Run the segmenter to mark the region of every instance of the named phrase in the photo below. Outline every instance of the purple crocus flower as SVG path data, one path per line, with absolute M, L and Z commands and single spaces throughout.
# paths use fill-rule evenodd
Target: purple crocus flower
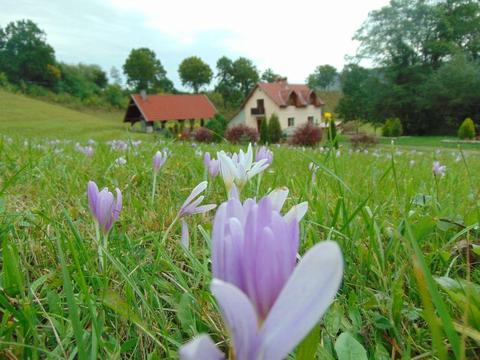
M 296 261 L 299 242 L 299 221 L 304 214 L 305 205 L 299 204 L 282 217 L 280 212 L 289 190 L 278 190 L 257 202 L 248 198 L 243 204 L 233 196 L 219 207 L 215 217 L 212 236 L 212 269 L 214 278 L 211 285 L 211 290 L 219 305 L 224 320 L 232 336 L 235 356 L 236 360 L 284 360 L 294 348 L 312 329 L 332 302 L 341 282 L 343 271 L 342 255 L 338 245 L 331 241 L 324 241 L 311 248 L 297 265 Z M 184 360 L 197 359 L 225 359 L 208 336 L 202 335 L 180 348 L 180 358 Z
M 261 146 L 261 147 L 257 149 L 256 154 L 255 161 L 258 162 L 263 159 L 267 159 L 266 164 L 270 165 L 272 163 L 273 159 L 273 153 L 265 146 Z
M 87 192 L 90 209 L 102 232 L 106 234 L 109 232 L 113 224 L 119 217 L 122 207 L 122 194 L 118 188 L 115 189 L 116 193 L 116 200 L 113 194 L 106 188 L 100 191 L 99 190 L 95 182 L 89 180 L 87 188 Z
M 209 182 L 203 181 L 194 188 L 181 207 L 177 217 L 181 219 L 182 225 L 182 243 L 187 249 L 189 245 L 189 236 L 187 224 L 184 218 L 187 216 L 201 213 L 205 213 L 215 208 L 216 204 L 200 205 L 205 197 L 203 195 L 199 196 L 207 187 Z
M 159 173 L 158 172 L 165 163 L 167 159 L 168 155 L 167 155 L 166 151 L 161 151 L 163 152 L 157 151 L 153 158 L 152 162 L 152 166 L 155 173 Z
M 219 173 L 220 167 L 220 163 L 217 159 L 211 158 L 211 155 L 207 152 L 205 152 L 203 161 L 204 165 L 208 172 L 211 177 L 216 177 Z
M 441 176 L 441 177 L 445 176 L 446 171 L 446 167 L 445 165 L 441 165 L 439 161 L 434 161 L 433 164 L 432 170 L 435 176 Z

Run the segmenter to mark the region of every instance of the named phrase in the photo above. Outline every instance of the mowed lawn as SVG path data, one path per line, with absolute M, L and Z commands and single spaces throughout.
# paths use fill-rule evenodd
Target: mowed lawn
M 54 139 L 58 138 L 63 139 L 68 138 L 81 140 L 90 138 L 98 140 L 104 140 L 129 136 L 136 137 L 142 134 L 126 132 L 131 125 L 123 124 L 123 111 L 110 112 L 89 110 L 84 112 L 70 109 L 63 106 L 42 101 L 0 90 L 0 133 L 11 136 L 28 137 L 40 137 Z

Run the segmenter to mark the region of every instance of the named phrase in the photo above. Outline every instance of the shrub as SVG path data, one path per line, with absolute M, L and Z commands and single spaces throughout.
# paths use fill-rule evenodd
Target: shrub
M 199 127 L 201 128 L 196 129 L 193 134 L 194 140 L 198 142 L 204 142 L 208 143 L 212 142 L 213 138 L 213 133 L 208 129 L 204 127 Z
M 338 149 L 338 141 L 336 127 L 335 121 L 332 118 L 329 122 L 328 133 L 328 139 L 335 148 Z
M 378 142 L 377 136 L 373 135 L 374 134 L 370 135 L 365 133 L 359 133 L 352 136 L 351 136 L 350 140 L 352 147 L 357 148 L 362 148 L 364 149 L 368 147 L 376 145 Z
M 260 129 L 260 142 L 263 144 L 265 144 L 269 142 L 268 125 L 267 119 L 265 118 L 261 120 Z
M 313 146 L 317 144 L 321 141 L 322 135 L 321 129 L 319 127 L 309 123 L 300 126 L 296 128 L 290 140 L 290 144 L 295 145 Z
M 214 117 L 207 122 L 206 127 L 208 129 L 212 132 L 214 142 L 215 141 L 221 141 L 227 129 L 228 125 L 228 120 L 223 116 L 217 113 Z
M 458 131 L 458 137 L 461 139 L 473 139 L 475 136 L 476 131 L 475 130 L 475 125 L 472 119 L 470 118 L 466 118 L 462 123 L 459 128 Z
M 402 135 L 403 133 L 403 127 L 401 122 L 400 119 L 396 118 L 390 118 L 389 120 L 388 118 L 382 128 L 382 135 L 386 137 L 398 137 Z
M 255 129 L 242 124 L 233 126 L 228 129 L 225 134 L 225 138 L 230 142 L 236 144 L 241 143 L 256 142 L 258 139 L 258 131 Z
M 179 140 L 184 140 L 184 141 L 192 139 L 191 138 L 191 133 L 189 129 L 185 128 L 184 128 L 179 132 L 178 137 Z
M 349 121 L 341 124 L 342 132 L 344 134 L 349 134 L 349 135 L 353 134 L 357 134 L 358 132 L 359 125 L 358 121 Z
M 278 116 L 274 113 L 270 116 L 270 118 L 268 122 L 268 133 L 269 141 L 272 143 L 279 143 L 282 138 L 282 131 L 279 120 Z
M 8 79 L 5 73 L 1 72 L 0 73 L 0 87 L 7 87 L 9 84 Z

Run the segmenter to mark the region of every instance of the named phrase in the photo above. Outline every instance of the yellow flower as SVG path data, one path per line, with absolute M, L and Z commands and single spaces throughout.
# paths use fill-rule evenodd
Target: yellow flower
M 325 120 L 331 120 L 332 116 L 332 113 L 328 112 L 325 112 L 324 115 Z

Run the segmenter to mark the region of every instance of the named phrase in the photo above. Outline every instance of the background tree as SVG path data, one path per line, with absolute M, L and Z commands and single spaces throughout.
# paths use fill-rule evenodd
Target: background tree
M 278 74 L 277 74 L 270 68 L 268 68 L 262 73 L 261 80 L 265 82 L 272 83 L 281 78 L 282 78 L 282 76 Z
M 268 124 L 268 120 L 267 118 L 263 118 L 260 124 L 260 129 L 259 133 L 260 137 L 260 142 L 263 144 L 265 144 L 269 142 Z
M 155 52 L 147 48 L 132 49 L 123 66 L 123 71 L 127 79 L 127 83 L 133 90 L 138 92 L 145 89 L 148 92 L 155 92 L 159 91 L 170 92 L 174 90 L 172 82 L 167 78 L 165 70 L 160 61 L 156 57 Z
M 178 71 L 182 82 L 182 85 L 191 87 L 196 94 L 201 87 L 209 84 L 212 78 L 213 73 L 209 65 L 204 62 L 198 57 L 193 56 L 183 60 L 179 67 Z
M 114 66 L 112 66 L 110 70 L 110 78 L 112 79 L 113 83 L 121 86 L 122 82 L 121 76 L 119 70 Z
M 321 65 L 317 66 L 313 73 L 309 75 L 307 79 L 307 83 L 310 88 L 316 89 L 320 89 L 324 90 L 328 88 L 334 84 L 338 77 L 338 73 L 335 67 L 328 65 Z
M 268 122 L 268 127 L 269 141 L 272 143 L 276 143 L 280 142 L 281 139 L 283 134 L 281 128 L 278 116 L 274 113 L 272 113 Z
M 357 108 L 351 111 L 359 118 L 366 117 L 361 113 L 367 111 L 370 119 L 400 118 L 406 134 L 454 133 L 465 116 L 473 116 L 475 121 L 480 115 L 478 109 L 472 103 L 480 103 L 480 96 L 475 87 L 480 56 L 480 2 L 472 0 L 448 0 L 440 2 L 432 1 L 403 0 L 394 1 L 379 10 L 371 12 L 368 18 L 353 38 L 360 42 L 357 59 L 368 59 L 376 65 L 376 81 L 369 83 L 370 94 L 366 109 Z M 338 105 L 344 114 L 348 107 Z
M 233 62 L 232 67 L 232 73 L 234 81 L 238 88 L 244 96 L 247 96 L 249 93 L 258 82 L 259 78 L 258 70 L 251 60 L 241 57 Z
M 46 35 L 35 23 L 30 20 L 22 20 L 10 23 L 4 28 L 0 28 L 0 72 L 4 72 L 12 83 L 17 83 L 21 80 L 49 86 L 54 85 L 55 77 L 52 66 L 56 64 L 54 52 L 53 48 L 46 42 Z

